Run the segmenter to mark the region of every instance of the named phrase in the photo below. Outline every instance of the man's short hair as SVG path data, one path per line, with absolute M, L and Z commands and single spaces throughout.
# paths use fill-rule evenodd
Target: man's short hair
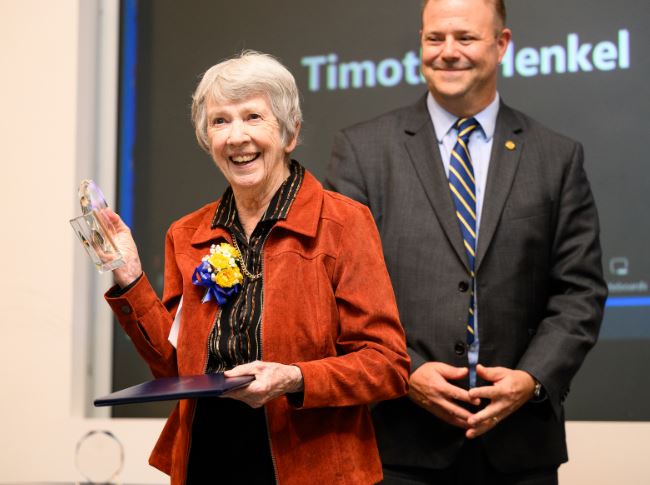
M 495 11 L 502 25 L 500 26 L 505 27 L 506 24 L 507 14 L 504 0 L 488 0 L 492 2 L 495 8 Z M 422 0 L 422 11 L 423 12 L 429 0 Z

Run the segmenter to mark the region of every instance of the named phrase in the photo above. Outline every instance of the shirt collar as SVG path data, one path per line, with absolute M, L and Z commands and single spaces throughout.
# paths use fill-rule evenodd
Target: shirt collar
M 437 103 L 430 92 L 427 94 L 427 108 L 433 124 L 438 142 L 442 143 L 444 137 L 454 129 L 454 125 L 458 119 L 458 117 L 448 112 Z M 487 140 L 491 140 L 494 135 L 500 103 L 500 96 L 497 92 L 494 100 L 482 111 L 473 116 L 478 122 Z
M 290 166 L 290 174 L 273 196 L 267 208 L 260 221 L 274 221 L 286 219 L 288 213 L 299 189 L 303 181 L 305 169 L 296 161 L 292 160 Z M 228 187 L 221 198 L 221 202 L 216 209 L 210 228 L 215 229 L 218 225 L 231 230 L 238 221 L 237 210 L 234 195 L 231 187 Z

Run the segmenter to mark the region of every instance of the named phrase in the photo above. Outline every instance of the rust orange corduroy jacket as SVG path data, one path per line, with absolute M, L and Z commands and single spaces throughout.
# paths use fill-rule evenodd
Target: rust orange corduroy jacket
M 367 404 L 400 396 L 407 391 L 409 361 L 390 280 L 383 259 L 380 240 L 372 217 L 366 207 L 343 196 L 325 191 L 311 174 L 307 173 L 287 218 L 275 225 L 264 245 L 263 256 L 264 302 L 261 331 L 262 360 L 299 365 L 304 378 L 303 406 L 295 407 L 284 395 L 265 405 L 272 454 L 278 484 L 371 484 L 381 480 L 382 472 Z M 209 228 L 218 200 L 182 218 L 170 226 L 166 241 L 165 287 L 162 302 L 156 295 L 145 276 L 126 293 L 118 297 L 105 296 L 121 324 L 156 377 L 203 374 L 206 368 L 208 339 L 219 306 L 213 301 L 201 304 L 204 288 L 192 285 L 191 274 L 212 244 L 220 240 L 231 242 L 231 235 L 221 228 Z M 184 484 L 195 400 L 181 400 L 170 416 L 150 458 L 150 464 L 170 475 L 172 484 Z M 181 295 L 184 299 L 176 350 L 167 340 Z

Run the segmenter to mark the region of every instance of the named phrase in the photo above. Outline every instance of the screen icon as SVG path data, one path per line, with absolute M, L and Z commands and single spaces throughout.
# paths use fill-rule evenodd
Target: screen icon
M 629 273 L 629 262 L 628 258 L 624 257 L 615 257 L 610 259 L 609 264 L 609 269 L 611 274 L 618 276 L 627 276 Z

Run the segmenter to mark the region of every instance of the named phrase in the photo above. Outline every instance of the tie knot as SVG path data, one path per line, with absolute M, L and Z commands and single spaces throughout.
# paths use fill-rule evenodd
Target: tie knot
M 458 119 L 455 125 L 458 134 L 456 135 L 460 138 L 466 143 L 469 137 L 474 130 L 479 127 L 479 124 L 474 117 L 470 118 L 464 118 Z

